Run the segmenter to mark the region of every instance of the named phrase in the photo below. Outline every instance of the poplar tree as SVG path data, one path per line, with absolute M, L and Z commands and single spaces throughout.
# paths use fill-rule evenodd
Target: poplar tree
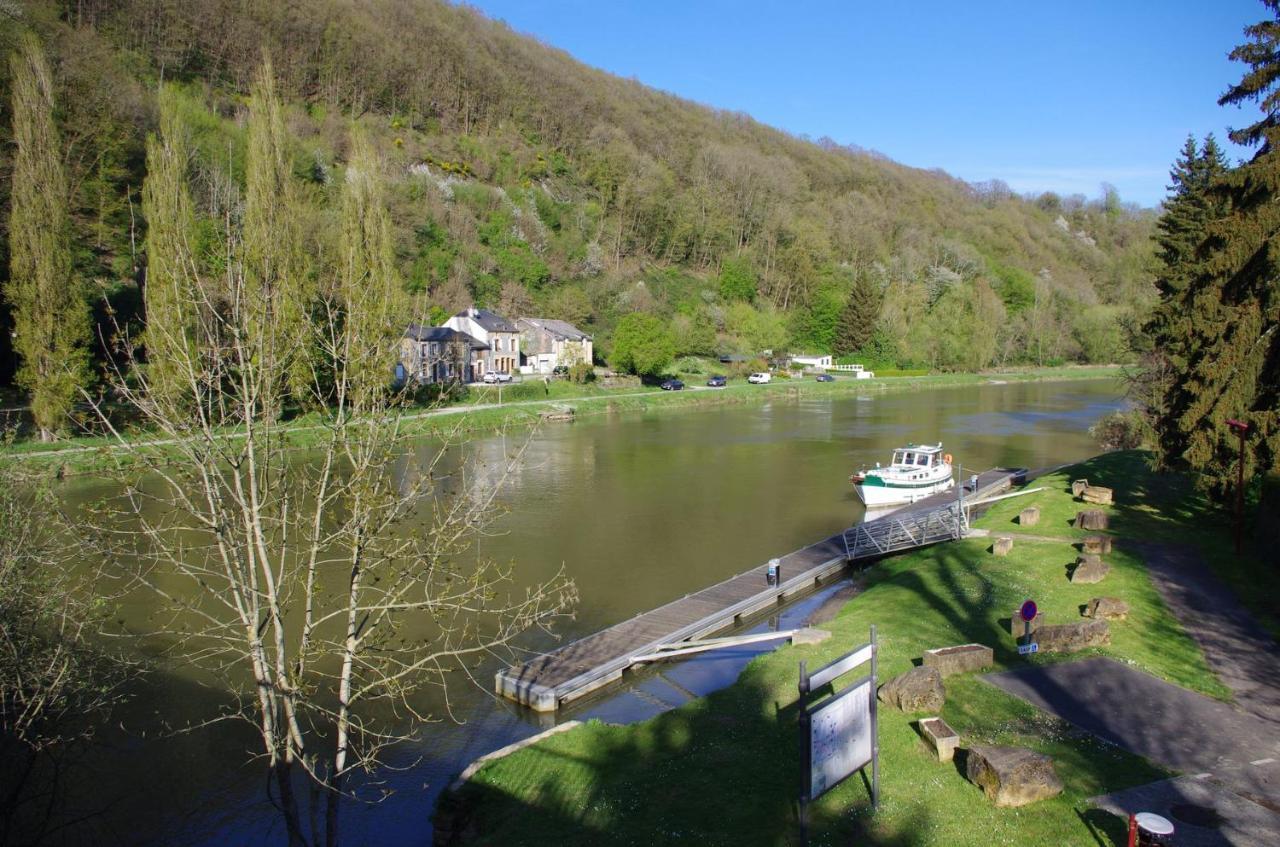
M 146 146 L 147 174 L 143 189 L 142 208 L 148 226 L 146 240 L 147 268 L 143 293 L 147 320 L 144 341 L 147 353 L 147 379 L 149 391 L 173 398 L 199 390 L 182 366 L 191 359 L 187 353 L 192 343 L 195 303 L 194 211 L 187 183 L 187 171 L 190 155 L 186 134 L 178 113 L 177 95 L 166 86 L 159 93 L 159 135 L 149 135 Z
M 67 420 L 78 392 L 89 382 L 87 345 L 90 335 L 90 313 L 72 267 L 70 240 L 69 189 L 60 157 L 62 148 L 53 117 L 53 92 L 51 72 L 39 42 L 30 34 L 23 37 L 18 51 L 11 56 L 13 134 L 16 148 L 13 161 L 10 230 L 10 280 L 5 294 L 13 309 L 15 348 L 22 360 L 16 376 L 20 385 L 30 391 L 32 413 L 42 441 L 50 441 Z
M 1219 176 L 1205 192 L 1210 202 L 1220 202 L 1221 217 L 1205 224 L 1206 236 L 1191 257 L 1184 256 L 1173 241 L 1167 245 L 1176 264 L 1167 276 L 1161 309 L 1185 313 L 1186 322 L 1171 322 L 1171 371 L 1162 418 L 1166 430 L 1161 446 L 1166 463 L 1183 463 L 1198 472 L 1205 487 L 1223 494 L 1235 484 L 1238 442 L 1226 424 L 1227 419 L 1243 420 L 1252 427 L 1244 458 L 1246 475 L 1275 468 L 1280 446 L 1280 189 L 1280 86 L 1280 0 L 1263 0 L 1273 18 L 1246 28 L 1247 41 L 1229 55 L 1248 66 L 1243 78 L 1222 96 L 1219 105 L 1258 102 L 1264 117 L 1245 128 L 1232 131 L 1229 137 L 1238 144 L 1261 147 L 1250 161 Z

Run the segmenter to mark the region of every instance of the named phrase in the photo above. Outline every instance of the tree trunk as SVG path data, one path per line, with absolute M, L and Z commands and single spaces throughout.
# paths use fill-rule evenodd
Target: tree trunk
M 280 796 L 280 809 L 285 821 L 289 847 L 309 847 L 303 833 L 299 809 L 292 782 L 292 764 L 282 758 L 273 766 Z

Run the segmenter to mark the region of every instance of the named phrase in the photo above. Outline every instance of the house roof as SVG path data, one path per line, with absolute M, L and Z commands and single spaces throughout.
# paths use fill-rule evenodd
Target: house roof
M 456 317 L 472 319 L 484 329 L 489 332 L 519 332 L 517 326 L 509 320 L 491 311 L 472 307 L 457 313 Z
M 468 344 L 472 350 L 486 350 L 490 347 L 469 334 L 447 327 L 428 327 L 417 324 L 409 324 L 404 336 L 419 342 L 437 342 L 450 343 L 459 342 Z
M 555 319 L 533 318 L 521 318 L 516 322 L 523 329 L 527 326 L 542 330 L 552 335 L 571 341 L 580 341 L 589 340 L 591 336 L 583 332 L 568 322 Z

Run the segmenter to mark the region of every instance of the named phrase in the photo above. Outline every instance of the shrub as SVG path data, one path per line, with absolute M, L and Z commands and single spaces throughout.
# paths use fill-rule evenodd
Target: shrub
M 1150 442 L 1151 431 L 1149 425 L 1137 411 L 1117 411 L 1106 415 L 1090 428 L 1089 434 L 1106 451 L 1136 449 Z
M 569 380 L 576 384 L 586 384 L 594 381 L 596 377 L 595 371 L 592 364 L 585 362 L 579 362 L 569 367 L 568 376 Z

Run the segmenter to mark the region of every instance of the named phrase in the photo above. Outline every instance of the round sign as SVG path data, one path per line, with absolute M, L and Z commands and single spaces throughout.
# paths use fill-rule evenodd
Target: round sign
M 1036 604 L 1033 600 L 1027 599 L 1022 605 L 1020 609 L 1020 615 L 1024 622 L 1030 622 L 1034 620 L 1038 613 L 1038 609 Z

